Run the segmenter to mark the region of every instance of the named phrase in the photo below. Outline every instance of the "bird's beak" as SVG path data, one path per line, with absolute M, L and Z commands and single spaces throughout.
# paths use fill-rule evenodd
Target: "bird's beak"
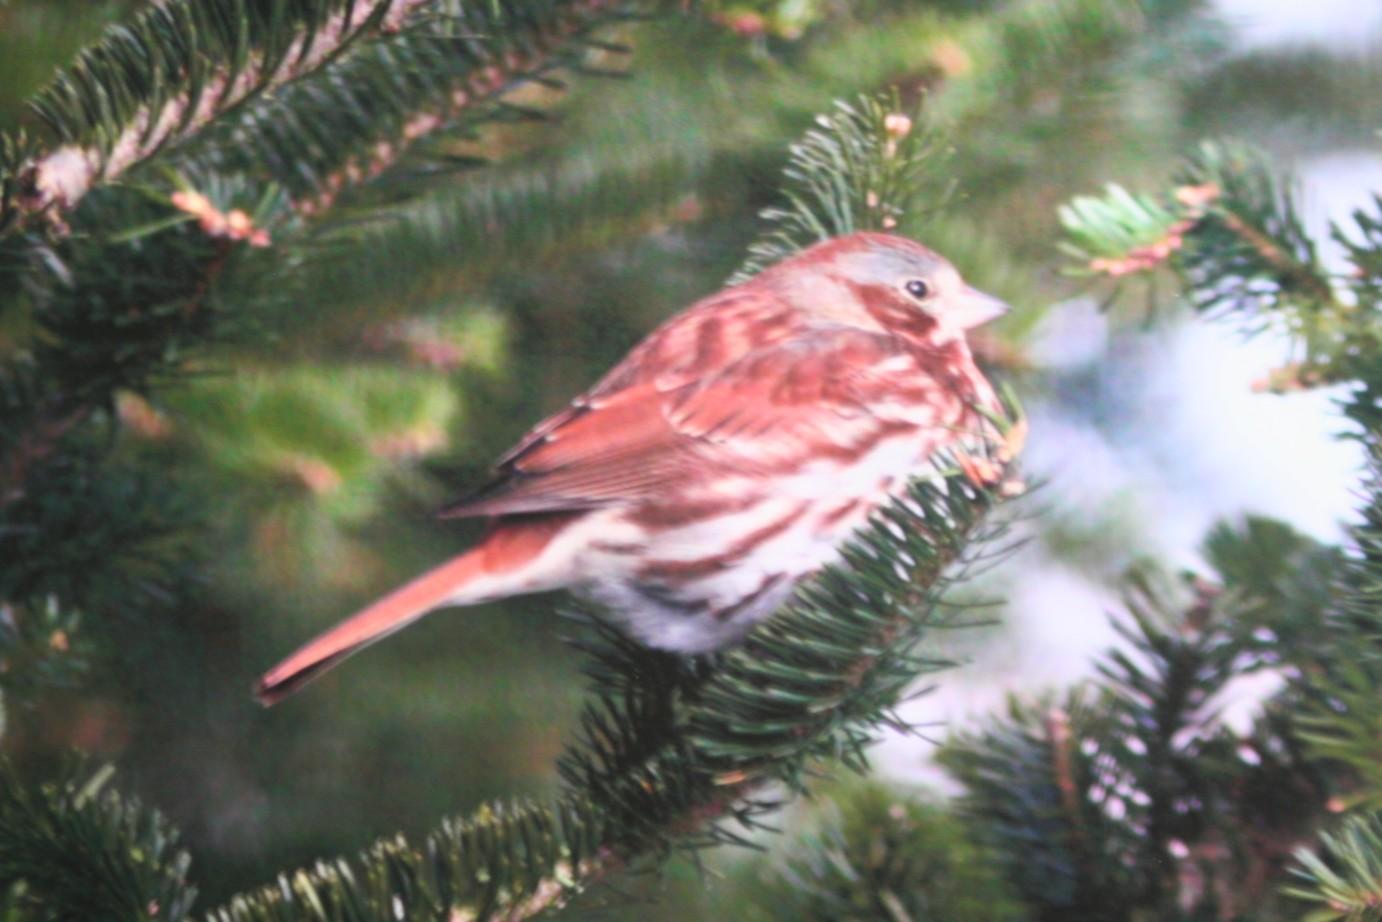
M 1010 309 L 1008 304 L 997 298 L 966 285 L 960 299 L 958 314 L 963 328 L 975 327 L 993 320 L 1007 313 Z

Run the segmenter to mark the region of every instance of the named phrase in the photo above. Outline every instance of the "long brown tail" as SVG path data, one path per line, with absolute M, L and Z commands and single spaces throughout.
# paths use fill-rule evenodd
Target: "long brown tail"
M 571 518 L 554 516 L 520 523 L 500 523 L 475 547 L 405 584 L 312 640 L 267 672 L 256 685 L 255 695 L 263 706 L 273 705 L 350 656 L 438 608 L 450 604 L 474 604 L 509 595 L 552 588 L 562 582 L 551 573 L 520 574 L 524 564 L 531 563 Z

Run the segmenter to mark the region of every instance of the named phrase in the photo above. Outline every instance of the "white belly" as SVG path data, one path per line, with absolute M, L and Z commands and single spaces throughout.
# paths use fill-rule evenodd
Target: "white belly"
M 579 527 L 597 540 L 584 537 L 580 569 L 589 575 L 581 590 L 607 608 L 641 641 L 660 648 L 693 653 L 716 649 L 736 642 L 751 627 L 783 605 L 801 579 L 838 560 L 842 547 L 884 501 L 901 492 L 934 446 L 934 430 L 925 443 L 914 436 L 883 441 L 868 454 L 849 464 L 820 460 L 791 475 L 764 481 L 718 482 L 719 489 L 733 492 L 735 501 L 725 513 L 673 528 L 649 531 L 630 525 L 621 510 L 611 509 L 592 516 Z M 669 562 L 675 577 L 660 579 L 647 571 L 647 561 Z M 693 576 L 676 573 L 676 564 L 684 564 Z

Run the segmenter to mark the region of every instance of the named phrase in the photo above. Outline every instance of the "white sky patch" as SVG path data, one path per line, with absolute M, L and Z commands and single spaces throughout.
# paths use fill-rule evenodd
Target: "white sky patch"
M 1041 483 L 1041 492 L 1037 497 L 1038 505 L 1048 499 L 1058 504 L 1060 511 L 1093 516 L 1100 515 L 1109 502 L 1132 486 L 1135 478 L 1131 475 L 1125 457 L 1087 421 L 1064 414 L 1049 412 L 1049 408 L 1037 404 L 1028 410 L 1032 435 L 1023 454 L 1022 466 L 1033 473 Z
M 1168 343 L 1167 360 L 1146 390 L 1140 415 L 1152 430 L 1155 451 L 1166 463 L 1161 466 L 1161 509 L 1153 523 L 1165 549 L 1175 557 L 1194 548 L 1214 520 L 1254 513 L 1280 518 L 1320 540 L 1337 541 L 1342 537 L 1341 523 L 1350 517 L 1357 502 L 1355 494 L 1362 459 L 1358 445 L 1334 437 L 1346 427 L 1328 391 L 1315 391 L 1284 395 L 1254 393 L 1251 385 L 1288 357 L 1281 341 L 1262 336 L 1247 342 L 1227 323 L 1189 323 L 1178 329 Z
M 1217 0 L 1215 6 L 1234 31 L 1235 36 L 1243 47 L 1252 48 L 1271 46 L 1309 44 L 1326 44 L 1338 48 L 1362 48 L 1382 37 L 1382 4 L 1375 0 Z
M 1106 350 L 1109 327 L 1108 319 L 1092 298 L 1082 297 L 1052 307 L 1042 319 L 1027 346 L 1028 353 L 1033 362 L 1044 368 L 1058 370 L 1079 368 L 1098 360 Z
M 1382 195 L 1382 154 L 1375 150 L 1341 150 L 1309 158 L 1295 168 L 1302 181 L 1302 213 L 1307 226 L 1318 242 L 1321 258 L 1332 271 L 1347 272 L 1344 247 L 1329 237 L 1328 230 L 1331 221 L 1339 225 L 1345 233 L 1357 239 L 1351 213 L 1359 208 L 1376 216 L 1377 208 L 1372 202 L 1373 193 Z M 1382 12 L 1382 0 L 1377 1 L 1378 10 Z
M 1009 595 L 1009 621 L 1003 632 L 985 639 L 976 662 L 934 675 L 935 690 L 900 707 L 900 715 L 911 724 L 924 726 L 924 737 L 892 735 L 873 752 L 875 764 L 884 776 L 950 788 L 947 779 L 929 763 L 935 741 L 943 740 L 953 728 L 974 728 L 985 716 L 1001 710 L 1008 695 L 1044 689 L 1062 690 L 1091 673 L 1094 654 L 1112 645 L 1116 637 L 1107 616 L 1119 606 L 1115 595 L 1037 553 L 1022 553 L 1023 571 Z

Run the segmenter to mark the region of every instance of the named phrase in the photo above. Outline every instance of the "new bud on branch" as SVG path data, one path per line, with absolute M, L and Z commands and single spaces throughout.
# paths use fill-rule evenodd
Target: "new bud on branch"
M 257 689 L 261 701 L 272 704 L 338 661 L 435 609 L 560 588 L 572 589 L 604 605 L 629 633 L 650 646 L 689 654 L 731 645 L 786 601 L 799 581 L 838 559 L 841 548 L 879 506 L 894 497 L 944 449 L 954 453 L 975 480 L 993 475 L 990 467 L 963 460 L 984 454 L 1002 438 L 989 420 L 1002 412 L 994 391 L 974 363 L 964 332 L 1003 313 L 1005 304 L 970 287 L 946 259 L 911 240 L 886 234 L 857 233 L 818 244 L 688 308 L 658 328 L 591 389 L 535 428 L 499 460 L 493 481 L 442 511 L 446 517 L 487 517 L 492 527 L 477 546 L 407 584 L 315 639 L 266 674 Z M 911 128 L 893 116 L 887 131 L 901 136 Z

